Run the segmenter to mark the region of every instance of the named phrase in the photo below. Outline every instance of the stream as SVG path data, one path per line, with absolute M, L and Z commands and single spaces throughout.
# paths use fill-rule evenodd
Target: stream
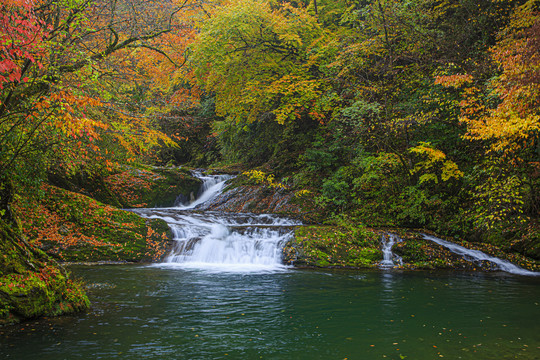
M 276 271 L 285 270 L 282 259 L 282 248 L 292 238 L 294 227 L 301 224 L 296 221 L 268 214 L 226 213 L 207 211 L 202 211 L 206 202 L 221 193 L 225 183 L 232 176 L 224 175 L 205 176 L 197 174 L 203 181 L 199 195 L 195 201 L 172 208 L 138 209 L 132 210 L 145 218 L 157 218 L 165 220 L 172 230 L 175 243 L 172 251 L 163 262 L 156 266 L 166 266 L 187 269 L 195 269 L 222 272 L 231 272 Z
M 0 359 L 70 359 L 296 359 L 465 359 L 540 359 L 540 277 L 520 276 L 504 272 L 478 273 L 450 271 L 405 271 L 394 267 L 401 261 L 391 251 L 392 245 L 400 239 L 390 234 L 383 239 L 384 259 L 378 270 L 352 271 L 325 269 L 296 269 L 282 265 L 281 248 L 291 237 L 296 221 L 271 215 L 229 214 L 204 211 L 205 202 L 220 193 L 228 176 L 201 176 L 205 185 L 195 201 L 172 208 L 133 210 L 145 217 L 165 219 L 174 232 L 175 248 L 163 263 L 147 265 L 118 265 L 70 266 L 72 273 L 86 282 L 93 305 L 89 313 L 42 319 L 0 329 Z

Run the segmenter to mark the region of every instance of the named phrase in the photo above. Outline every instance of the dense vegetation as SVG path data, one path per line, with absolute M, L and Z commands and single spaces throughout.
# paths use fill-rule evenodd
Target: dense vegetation
M 217 6 L 201 24 L 191 49 L 190 64 L 194 71 L 197 91 L 202 94 L 200 106 L 192 108 L 193 115 L 206 114 L 210 103 L 216 108 L 205 147 L 192 148 L 192 158 L 205 160 L 202 154 L 216 142 L 223 162 L 239 162 L 250 168 L 257 167 L 289 186 L 310 191 L 327 216 L 344 214 L 372 226 L 424 227 L 448 235 L 490 242 L 537 258 L 540 236 L 538 232 L 540 143 L 539 78 L 540 26 L 538 1 L 467 1 L 423 0 L 414 2 L 394 0 L 348 1 L 299 1 L 293 2 L 236 0 Z
M 31 215 L 40 220 L 39 209 L 54 208 L 48 197 L 73 198 L 46 183 L 94 197 L 115 206 L 140 206 L 148 201 L 121 196 L 128 179 L 144 193 L 148 179 L 156 176 L 149 165 L 235 166 L 247 172 L 246 181 L 294 191 L 315 201 L 319 221 L 355 223 L 375 227 L 426 228 L 444 235 L 486 242 L 539 260 L 540 158 L 540 4 L 538 0 L 301 0 L 288 2 L 276 0 L 180 0 L 145 2 L 134 0 L 0 0 L 0 213 L 3 243 L 11 249 L 40 244 L 27 222 Z M 6 266 L 0 275 L 10 276 L 28 271 Z

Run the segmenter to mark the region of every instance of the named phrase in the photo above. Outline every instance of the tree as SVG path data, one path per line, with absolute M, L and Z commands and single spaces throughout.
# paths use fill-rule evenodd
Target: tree
M 125 102 L 117 101 L 129 91 L 118 86 L 114 89 L 106 86 L 114 81 L 118 84 L 125 84 L 138 77 L 145 76 L 136 65 L 152 54 L 157 63 L 172 62 L 175 68 L 180 68 L 184 47 L 173 60 L 168 53 L 172 49 L 170 36 L 180 36 L 186 25 L 185 17 L 191 16 L 201 3 L 197 1 L 147 2 L 132 0 L 122 2 L 81 0 L 34 2 L 30 1 L 2 0 L 0 44 L 0 140 L 1 201 L 5 214 L 5 204 L 9 202 L 13 179 L 39 179 L 41 173 L 52 167 L 69 172 L 77 171 L 92 162 L 103 168 L 110 168 L 114 159 L 133 161 L 138 156 L 160 143 L 172 144 L 169 138 L 153 128 L 154 116 L 135 115 L 129 108 L 130 101 Z M 156 40 L 167 36 L 169 41 L 161 43 Z
M 473 216 L 477 225 L 489 228 L 509 224 L 514 227 L 530 217 L 537 217 L 540 209 L 539 187 L 540 153 L 540 70 L 540 58 L 538 54 L 540 50 L 540 15 L 537 0 L 530 0 L 516 8 L 507 25 L 499 33 L 497 42 L 490 50 L 492 59 L 501 72 L 488 81 L 485 87 L 479 79 L 467 74 L 438 77 L 437 83 L 457 88 L 462 88 L 463 98 L 461 103 L 462 111 L 460 120 L 468 127 L 464 139 L 484 145 L 483 162 L 476 172 L 476 185 L 472 193 L 476 201 Z
M 317 78 L 318 56 L 317 49 L 321 47 L 324 35 L 315 18 L 311 16 L 304 10 L 286 4 L 273 7 L 270 1 L 244 0 L 235 0 L 217 9 L 209 20 L 204 23 L 195 45 L 192 61 L 196 74 L 207 91 L 216 92 L 216 108 L 218 115 L 226 116 L 237 121 L 244 120 L 251 122 L 260 120 L 263 114 L 271 115 L 280 125 L 304 115 L 319 119 L 317 102 L 324 90 L 324 84 Z

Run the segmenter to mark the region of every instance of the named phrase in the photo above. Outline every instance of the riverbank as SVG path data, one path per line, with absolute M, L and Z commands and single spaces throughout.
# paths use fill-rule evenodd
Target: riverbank
M 80 285 L 69 280 L 69 274 L 57 263 L 96 265 L 150 262 L 160 262 L 171 250 L 173 234 L 165 221 L 154 218 L 142 218 L 137 213 L 116 208 L 85 195 L 86 189 L 78 187 L 76 192 L 45 183 L 37 191 L 18 198 L 13 207 L 18 217 L 18 235 L 10 235 L 24 252 L 39 253 L 44 265 L 19 268 L 4 264 L 1 269 L 0 295 L 2 299 L 0 317 L 4 323 L 38 316 L 62 314 L 85 309 L 88 305 L 88 299 Z M 311 191 L 297 190 L 276 182 L 270 177 L 251 172 L 213 190 L 215 194 L 192 211 L 194 215 L 201 212 L 275 214 L 301 221 L 306 225 L 296 227 L 293 238 L 283 247 L 283 261 L 298 267 L 341 268 L 346 269 L 379 268 L 383 259 L 383 236 L 390 232 L 400 236 L 391 250 L 399 260 L 394 263 L 394 268 L 409 269 L 449 269 L 493 271 L 498 269 L 490 261 L 470 261 L 440 245 L 422 238 L 421 231 L 396 228 L 369 228 L 351 217 L 339 216 L 330 217 L 317 204 Z M 193 200 L 201 181 L 188 175 L 183 169 L 167 180 L 162 174 L 176 172 L 171 168 L 153 173 L 148 170 L 130 170 L 128 176 L 119 172 L 115 178 L 127 181 L 117 188 L 127 187 L 129 191 L 117 191 L 113 202 L 129 204 L 136 208 L 163 202 L 163 185 L 175 181 L 174 192 L 169 190 L 167 203 Z M 494 245 L 446 238 L 468 249 L 478 250 L 509 261 L 531 271 L 540 271 L 539 261 Z M 272 233 L 267 229 L 277 217 L 254 217 L 263 231 L 274 241 L 271 246 L 277 246 L 284 238 L 281 232 Z M 36 290 L 24 290 L 29 283 L 28 289 L 54 287 L 45 298 Z M 230 224 L 236 227 L 253 220 L 241 216 Z M 110 192 L 110 187 L 98 191 L 96 184 L 91 193 L 100 194 Z M 44 277 L 57 278 L 50 284 L 40 284 Z M 14 252 L 13 258 L 21 263 L 28 262 Z M 136 174 L 141 177 L 129 188 L 129 183 Z M 215 236 L 229 236 L 227 230 L 220 231 Z M 139 187 L 140 183 L 147 190 L 142 196 Z M 16 301 L 24 298 L 24 306 Z M 229 177 L 218 177 L 222 182 Z M 74 296 L 66 298 L 65 292 Z M 329 225 L 320 225 L 325 220 Z M 294 226 L 294 221 L 286 226 Z M 6 254 L 13 250 L 6 249 Z
M 13 225 L 0 220 L 0 233 L 1 237 L 0 248 L 2 256 L 0 256 L 0 325 L 8 324 L 31 318 L 42 316 L 55 316 L 82 311 L 89 308 L 90 303 L 82 284 L 71 279 L 69 272 L 37 247 L 27 242 L 24 236 Z
M 158 219 L 144 219 L 134 213 L 99 201 L 86 195 L 91 194 L 113 204 L 134 207 L 164 204 L 172 206 L 179 196 L 194 198 L 201 181 L 190 175 L 187 170 L 172 168 L 148 170 L 131 168 L 110 176 L 116 181 L 106 178 L 103 187 L 99 183 L 88 186 L 82 179 L 75 176 L 63 179 L 57 177 L 55 183 L 62 184 L 64 188 L 44 182 L 36 188 L 26 188 L 11 205 L 14 220 L 10 223 L 2 222 L 2 257 L 0 257 L 0 324 L 10 323 L 41 316 L 51 316 L 80 311 L 88 308 L 89 300 L 85 293 L 83 285 L 73 281 L 61 264 L 67 263 L 158 262 L 171 250 L 171 232 L 166 223 Z M 104 198 L 102 194 L 113 194 L 114 197 Z
M 446 269 L 472 271 L 499 271 L 498 266 L 489 261 L 478 261 L 455 253 L 443 246 L 425 239 L 422 232 L 417 230 L 399 229 L 371 229 L 361 226 L 308 226 L 298 227 L 295 233 L 295 237 L 285 247 L 283 251 L 286 263 L 299 267 L 335 268 L 354 269 L 379 268 L 383 259 L 383 240 L 391 234 L 396 234 L 397 239 L 391 250 L 398 260 L 391 266 L 397 269 L 422 270 L 441 270 Z M 475 251 L 481 251 L 486 254 L 512 263 L 530 271 L 540 272 L 540 265 L 537 261 L 516 253 L 506 253 L 499 248 L 488 244 L 482 244 L 460 241 L 456 243 L 467 249 Z

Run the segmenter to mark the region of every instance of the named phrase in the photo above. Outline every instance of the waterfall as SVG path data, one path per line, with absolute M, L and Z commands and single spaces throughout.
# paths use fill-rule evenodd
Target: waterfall
M 477 250 L 472 250 L 448 241 L 443 240 L 439 238 L 425 234 L 422 234 L 424 239 L 434 242 L 447 248 L 452 252 L 461 256 L 465 259 L 472 262 L 488 261 L 494 264 L 499 270 L 514 274 L 521 275 L 536 276 L 540 275 L 540 272 L 528 271 L 509 262 L 489 255 Z
M 243 272 L 260 271 L 273 271 L 287 268 L 282 262 L 282 250 L 285 245 L 293 236 L 293 229 L 299 222 L 269 214 L 225 213 L 209 211 L 196 211 L 205 203 L 220 195 L 227 180 L 232 177 L 228 175 L 212 175 L 206 176 L 199 173 L 194 174 L 203 181 L 197 198 L 190 203 L 172 208 L 152 209 L 141 209 L 137 211 L 141 216 L 149 218 L 159 218 L 164 220 L 169 224 L 174 236 L 174 243 L 172 251 L 159 266 L 173 266 L 190 269 Z
M 230 175 L 215 175 L 205 176 L 198 172 L 194 172 L 194 175 L 203 181 L 203 183 L 200 188 L 196 199 L 190 203 L 181 205 L 177 207 L 180 210 L 186 210 L 193 209 L 199 205 L 204 203 L 211 199 L 220 194 L 227 180 L 231 179 L 233 177 Z
M 177 239 L 177 248 L 167 257 L 166 262 L 170 264 L 181 264 L 187 267 L 216 267 L 237 269 L 248 268 L 282 268 L 282 248 L 292 235 L 292 231 L 281 231 L 277 229 L 250 227 L 242 231 L 219 224 L 213 224 L 207 233 L 202 236 L 188 236 L 182 239 Z
M 392 249 L 393 245 L 397 242 L 400 242 L 401 240 L 398 236 L 394 234 L 388 233 L 386 237 L 384 234 L 381 237 L 382 248 L 381 249 L 383 253 L 383 260 L 379 263 L 379 267 L 384 268 L 390 268 L 402 264 L 402 258 L 396 254 L 393 254 Z

